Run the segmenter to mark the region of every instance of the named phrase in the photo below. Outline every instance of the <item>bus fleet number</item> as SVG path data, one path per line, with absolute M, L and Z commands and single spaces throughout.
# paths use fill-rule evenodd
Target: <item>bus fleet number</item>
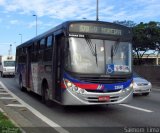
M 123 89 L 123 85 L 118 85 L 120 86 L 115 86 L 115 88 L 116 90 L 121 89 Z

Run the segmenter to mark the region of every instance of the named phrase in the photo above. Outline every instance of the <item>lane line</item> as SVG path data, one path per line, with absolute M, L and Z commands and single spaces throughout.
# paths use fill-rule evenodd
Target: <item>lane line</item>
M 122 106 L 130 108 L 141 111 L 143 111 L 148 113 L 155 112 L 147 109 L 144 109 L 142 108 L 129 105 L 125 104 L 119 104 Z
M 8 100 L 12 100 L 16 98 L 10 97 L 0 97 L 0 99 Z
M 26 107 L 24 105 L 20 104 L 9 104 L 5 106 L 14 107 Z
M 19 102 L 23 105 L 29 110 L 36 116 L 46 123 L 57 131 L 57 132 L 62 133 L 69 133 L 69 131 L 68 131 L 53 121 L 47 117 L 42 114 L 37 110 L 25 102 L 13 93 L 0 81 L 1 86 L 11 95 L 13 96 L 11 97 L 13 97 Z

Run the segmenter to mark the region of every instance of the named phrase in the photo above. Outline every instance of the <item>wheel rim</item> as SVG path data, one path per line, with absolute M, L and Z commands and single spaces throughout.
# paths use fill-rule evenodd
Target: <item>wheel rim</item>
M 45 89 L 45 95 L 44 93 L 45 101 L 47 101 L 49 100 L 49 93 L 48 89 Z

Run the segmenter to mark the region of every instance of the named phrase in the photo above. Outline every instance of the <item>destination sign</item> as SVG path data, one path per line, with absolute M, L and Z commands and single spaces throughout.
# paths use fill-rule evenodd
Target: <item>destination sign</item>
M 72 32 L 77 32 L 86 33 L 101 34 L 112 35 L 116 35 L 120 36 L 122 35 L 122 31 L 121 29 L 109 27 L 108 24 L 106 27 L 103 23 L 103 25 L 97 24 L 98 25 L 94 24 L 84 23 L 85 24 L 81 23 L 74 23 L 76 24 L 71 24 L 69 28 L 69 31 Z

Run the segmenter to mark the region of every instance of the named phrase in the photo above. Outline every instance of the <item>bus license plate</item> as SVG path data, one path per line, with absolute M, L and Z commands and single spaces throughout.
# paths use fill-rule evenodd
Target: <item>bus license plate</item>
M 100 101 L 109 101 L 110 100 L 110 96 L 99 96 L 98 99 Z

